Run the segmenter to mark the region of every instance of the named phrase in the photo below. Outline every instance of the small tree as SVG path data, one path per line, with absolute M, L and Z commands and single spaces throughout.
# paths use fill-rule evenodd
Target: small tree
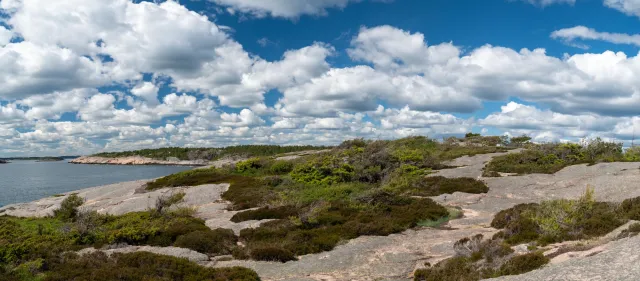
M 158 197 L 156 201 L 155 210 L 154 210 L 157 215 L 163 214 L 164 211 L 172 206 L 172 205 L 180 203 L 184 200 L 185 194 L 184 192 L 181 192 L 167 196 L 162 196 Z
M 74 221 L 78 214 L 78 208 L 84 203 L 84 199 L 80 197 L 76 194 L 71 194 L 66 198 L 62 201 L 60 209 L 54 211 L 54 216 L 63 220 L 68 221 Z
M 532 138 L 525 134 L 522 135 L 518 137 L 514 137 L 510 139 L 511 143 L 515 145 L 521 145 L 529 142 Z

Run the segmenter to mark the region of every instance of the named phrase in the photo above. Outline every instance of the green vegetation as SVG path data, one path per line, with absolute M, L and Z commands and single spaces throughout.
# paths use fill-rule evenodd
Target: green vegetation
M 516 173 L 520 174 L 541 173 L 551 174 L 556 172 L 567 166 L 586 163 L 591 164 L 602 162 L 640 161 L 640 154 L 637 149 L 630 149 L 624 152 L 621 143 L 605 142 L 598 138 L 588 142 L 583 145 L 570 143 L 558 144 L 548 144 L 536 145 L 530 144 L 527 149 L 519 153 L 508 154 L 500 157 L 495 157 L 485 168 L 485 175 L 490 176 L 495 176 L 495 172 Z
M 491 226 L 503 230 L 498 234 L 510 244 L 516 244 L 528 242 L 535 242 L 540 245 L 571 240 L 576 240 L 602 236 L 612 231 L 630 219 L 637 219 L 640 208 L 640 198 L 629 199 L 624 201 L 621 205 L 605 202 L 598 202 L 594 200 L 592 189 L 587 189 L 584 195 L 576 200 L 570 200 L 562 199 L 546 201 L 539 203 L 522 204 L 500 212 L 494 217 Z
M 61 207 L 54 211 L 54 216 L 62 220 L 74 220 L 78 214 L 78 209 L 85 201 L 76 194 L 71 194 L 61 202 Z
M 55 216 L 43 218 L 18 218 L 0 215 L 0 276 L 0 280 L 96 280 L 97 276 L 104 276 L 98 280 L 141 280 L 145 278 L 168 280 L 258 280 L 254 272 L 240 268 L 211 270 L 202 268 L 185 260 L 153 255 L 139 254 L 113 256 L 109 259 L 104 258 L 98 263 L 91 258 L 67 257 L 64 253 L 92 246 L 99 247 L 103 245 L 125 243 L 132 245 L 174 246 L 188 248 L 211 255 L 231 254 L 236 247 L 237 238 L 231 230 L 221 229 L 212 230 L 205 225 L 203 220 L 192 217 L 189 210 L 170 208 L 172 205 L 181 201 L 184 194 L 178 193 L 158 200 L 155 208 L 145 212 L 128 213 L 120 216 L 102 215 L 95 212 L 84 212 L 77 209 L 84 201 L 76 195 L 70 195 L 63 201 L 59 210 L 55 211 Z M 114 267 L 123 267 L 125 271 L 118 271 L 120 275 L 111 275 Z M 158 267 L 166 268 L 167 271 L 154 269 Z M 139 268 L 139 270 L 127 269 L 128 267 Z M 82 268 L 87 271 L 75 269 Z
M 464 155 L 502 151 L 503 148 L 487 146 L 464 146 L 441 143 L 424 137 L 411 137 L 393 141 L 366 141 L 362 139 L 347 141 L 328 152 L 306 156 L 292 161 L 276 161 L 267 157 L 255 157 L 231 166 L 219 169 L 201 169 L 174 174 L 148 183 L 146 189 L 207 184 L 230 183 L 230 189 L 221 196 L 232 203 L 231 210 L 255 209 L 237 213 L 231 220 L 235 222 L 250 220 L 274 219 L 258 228 L 242 230 L 238 239 L 244 246 L 233 250 L 234 257 L 286 262 L 300 255 L 331 250 L 340 243 L 364 235 L 390 235 L 417 226 L 439 226 L 450 218 L 459 216 L 459 212 L 452 215 L 447 209 L 424 197 L 456 192 L 484 193 L 489 190 L 484 183 L 470 178 L 452 179 L 428 176 L 433 170 L 446 168 L 445 161 Z
M 440 262 L 433 266 L 427 264 L 427 268 L 416 270 L 414 274 L 414 280 L 419 281 L 472 281 L 508 275 L 516 275 L 531 271 L 541 267 L 548 263 L 549 259 L 543 256 L 542 253 L 536 252 L 520 255 L 514 255 L 512 249 L 500 238 L 494 238 L 487 240 L 483 240 L 483 235 L 477 235 L 470 238 L 464 238 L 458 241 L 454 244 L 454 248 L 456 255 L 452 258 Z
M 115 152 L 111 152 L 95 154 L 94 156 L 113 158 L 119 157 L 140 156 L 156 159 L 164 160 L 168 158 L 176 158 L 180 160 L 213 160 L 228 157 L 248 157 L 271 156 L 279 154 L 303 151 L 312 150 L 320 150 L 329 148 L 322 146 L 288 146 L 266 145 L 240 145 L 221 148 L 185 148 L 173 147 L 154 149 L 146 149 L 133 151 Z
M 202 267 L 185 259 L 142 252 L 122 254 L 114 254 L 108 257 L 103 252 L 96 252 L 81 257 L 73 254 L 66 254 L 60 263 L 54 263 L 44 280 L 51 281 L 84 280 L 180 280 L 186 281 L 190 280 L 231 281 L 259 281 L 260 279 L 254 271 L 242 267 L 224 268 L 208 268 Z

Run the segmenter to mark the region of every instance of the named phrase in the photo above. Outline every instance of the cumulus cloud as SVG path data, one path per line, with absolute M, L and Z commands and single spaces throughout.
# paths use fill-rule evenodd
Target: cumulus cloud
M 13 36 L 13 32 L 5 27 L 1 25 L 0 26 L 0 47 L 5 45 L 8 44 L 11 40 Z
M 244 0 L 208 0 L 220 5 L 228 7 L 230 12 L 235 13 L 236 11 L 249 14 L 256 17 L 261 18 L 268 16 L 286 18 L 297 18 L 302 15 L 312 15 L 321 16 L 327 14 L 327 9 L 334 8 L 339 9 L 343 9 L 350 3 L 363 1 L 361 0 L 272 0 L 268 1 Z
M 622 12 L 628 15 L 639 16 L 640 16 L 640 1 L 636 0 L 604 0 L 604 5 Z
M 37 45 L 27 41 L 12 43 L 0 48 L 0 82 L 3 86 L 0 90 L 0 98 L 11 99 L 26 97 L 37 94 L 72 90 L 76 88 L 84 88 L 98 86 L 108 82 L 109 78 L 102 63 L 79 55 L 70 50 L 51 45 Z
M 620 33 L 598 32 L 597 30 L 583 26 L 577 26 L 575 27 L 562 29 L 554 31 L 551 35 L 552 38 L 564 40 L 566 42 L 575 46 L 582 47 L 584 46 L 580 44 L 576 45 L 575 40 L 593 40 L 604 41 L 616 44 L 626 44 L 640 46 L 640 35 L 636 34 L 632 35 L 628 34 Z
M 334 144 L 348 138 L 362 137 L 387 139 L 413 135 L 445 136 L 463 134 L 471 130 L 492 128 L 514 135 L 528 132 L 538 140 L 568 140 L 589 136 L 628 139 L 639 120 L 640 88 L 640 57 L 610 51 L 569 55 L 559 58 L 548 55 L 544 49 L 514 49 L 490 45 L 462 48 L 451 42 L 430 42 L 427 35 L 390 26 L 362 27 L 345 50 L 320 42 L 284 51 L 279 59 L 267 60 L 249 52 L 233 38 L 227 29 L 173 1 L 135 3 L 129 0 L 97 1 L 73 0 L 57 3 L 41 0 L 1 0 L 0 5 L 4 17 L 0 35 L 0 153 L 75 151 L 74 153 L 167 146 L 216 146 L 251 143 L 284 144 Z M 218 4 L 250 15 L 293 18 L 303 15 L 323 15 L 328 9 L 342 8 L 354 1 L 266 1 L 216 0 Z M 639 45 L 635 36 L 601 32 L 581 26 L 555 31 L 551 37 L 577 44 L 579 40 L 601 40 L 617 43 Z M 525 103 L 510 102 L 484 118 L 463 118 L 455 113 L 475 113 L 487 101 L 506 101 L 514 96 Z M 540 5 L 549 5 L 552 1 L 533 1 Z M 265 99 L 265 93 L 274 94 L 276 98 Z

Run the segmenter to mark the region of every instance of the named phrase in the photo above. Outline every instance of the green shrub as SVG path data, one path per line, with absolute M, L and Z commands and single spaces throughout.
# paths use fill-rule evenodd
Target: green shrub
M 81 257 L 77 255 L 67 255 L 60 263 L 52 264 L 45 280 L 50 281 L 85 280 L 186 280 L 253 281 L 261 280 L 253 270 L 239 267 L 227 268 L 212 268 L 202 267 L 185 259 L 142 252 L 122 254 L 117 253 L 107 257 L 103 252 L 96 252 Z
M 539 252 L 535 252 L 522 255 L 516 256 L 512 258 L 501 266 L 499 271 L 501 276 L 508 275 L 516 275 L 528 272 L 539 268 L 543 266 L 549 262 L 549 259 Z
M 481 279 L 481 275 L 474 267 L 467 257 L 455 257 L 442 261 L 430 268 L 416 270 L 414 273 L 414 281 L 475 281 Z
M 253 210 L 244 211 L 236 214 L 231 218 L 231 221 L 236 223 L 244 221 L 253 220 L 276 219 L 286 219 L 290 217 L 298 214 L 298 209 L 294 206 L 281 206 L 279 207 L 264 207 L 259 209 Z
M 274 161 L 270 168 L 270 172 L 273 174 L 279 175 L 286 174 L 292 171 L 294 166 L 292 162 L 290 161 Z
M 262 261 L 273 261 L 282 262 L 293 261 L 297 260 L 293 253 L 285 249 L 274 247 L 265 247 L 263 248 L 258 248 L 251 250 L 250 255 L 252 259 Z
M 246 173 L 252 171 L 254 171 L 263 167 L 264 165 L 263 161 L 259 158 L 252 158 L 247 160 L 239 162 L 236 165 L 236 171 L 240 172 L 241 173 Z
M 412 172 L 403 172 L 395 175 L 386 186 L 388 188 L 397 192 L 401 192 L 416 196 L 437 196 L 443 194 L 451 194 L 455 192 L 463 192 L 476 194 L 488 192 L 489 189 L 484 182 L 471 178 L 448 178 L 440 176 L 426 177 L 420 174 L 421 173 L 412 174 Z
M 61 207 L 54 211 L 54 216 L 62 220 L 71 221 L 75 219 L 78 213 L 78 208 L 84 203 L 84 199 L 80 197 L 76 194 L 72 194 L 67 197 L 61 202 Z
M 487 174 L 491 172 L 500 172 L 526 174 L 535 173 L 543 173 L 550 174 L 558 171 L 565 167 L 572 165 L 587 163 L 591 164 L 599 162 L 632 161 L 632 153 L 627 157 L 623 154 L 622 143 L 606 142 L 597 138 L 586 142 L 582 145 L 569 143 L 557 144 L 529 145 L 527 149 L 521 152 L 495 157 L 486 165 L 485 170 Z M 512 138 L 512 143 L 517 138 Z
M 500 212 L 493 219 L 491 226 L 502 230 L 507 242 L 514 244 L 525 242 L 536 241 L 542 244 L 595 237 L 607 234 L 627 221 L 628 214 L 624 211 L 626 205 L 629 210 L 633 210 L 630 200 L 619 208 L 610 203 L 594 201 L 593 189 L 587 189 L 584 195 L 577 200 L 568 200 L 564 199 L 544 201 L 539 204 L 522 204 Z
M 328 155 L 324 155 L 304 163 L 298 164 L 291 173 L 291 178 L 295 181 L 306 184 L 315 185 L 324 185 L 324 186 L 333 184 L 351 181 L 355 174 L 355 169 L 352 165 L 345 163 L 337 157 Z
M 231 229 L 216 229 L 214 230 L 206 230 L 191 232 L 187 234 L 179 236 L 174 244 L 177 247 L 188 248 L 203 253 L 214 255 L 224 255 L 231 254 L 233 249 L 236 245 L 237 241 L 237 237 Z

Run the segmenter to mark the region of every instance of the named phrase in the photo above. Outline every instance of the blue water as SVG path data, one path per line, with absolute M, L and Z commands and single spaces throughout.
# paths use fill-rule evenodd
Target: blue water
M 20 161 L 13 161 L 8 164 L 0 164 L 0 207 L 14 203 L 27 202 L 62 193 L 85 188 L 128 181 L 157 178 L 181 171 L 191 169 L 191 167 L 171 166 L 127 166 L 105 165 L 92 165 L 70 164 L 66 161 L 52 162 Z

